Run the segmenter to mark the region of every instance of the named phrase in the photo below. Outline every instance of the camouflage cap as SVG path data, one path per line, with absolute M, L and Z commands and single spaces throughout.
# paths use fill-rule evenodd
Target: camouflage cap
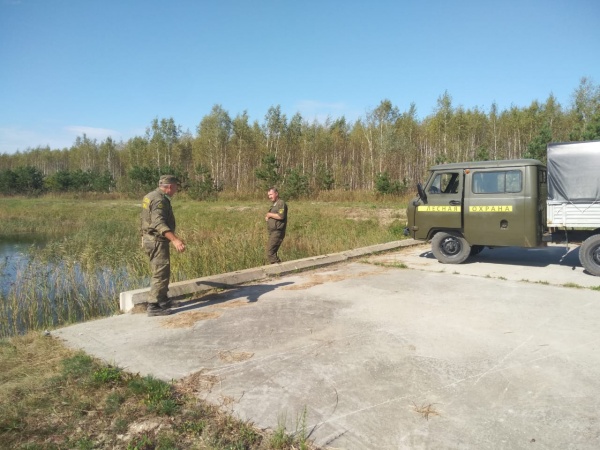
M 178 184 L 178 179 L 173 175 L 162 175 L 159 180 L 159 185 L 163 185 Z

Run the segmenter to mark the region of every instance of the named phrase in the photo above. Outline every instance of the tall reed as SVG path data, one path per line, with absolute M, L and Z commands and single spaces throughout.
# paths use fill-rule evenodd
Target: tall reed
M 11 288 L 0 299 L 0 337 L 34 329 L 42 329 L 117 313 L 119 292 L 148 286 L 149 275 L 148 262 L 140 247 L 139 220 L 140 202 L 129 200 L 71 200 L 63 198 L 27 199 L 0 199 L 0 218 L 8 231 L 4 238 L 27 238 L 45 245 L 31 247 L 27 259 L 19 266 Z M 267 201 L 251 201 L 243 203 L 235 201 L 198 202 L 176 197 L 173 204 L 178 226 L 177 232 L 187 243 L 186 253 L 172 252 L 172 282 L 264 265 L 267 234 L 264 216 L 270 205 Z M 405 204 L 397 204 L 392 201 L 346 202 L 325 202 L 302 201 L 289 203 L 287 235 L 280 250 L 280 256 L 284 261 L 337 252 L 359 247 L 401 239 Z M 24 227 L 19 225 L 26 218 Z
M 88 320 L 93 318 L 112 314 L 118 312 L 118 296 L 121 291 L 134 288 L 131 284 L 132 278 L 124 271 L 102 268 L 91 270 L 83 270 L 80 265 L 69 262 L 49 263 L 34 255 L 30 259 L 22 262 L 17 265 L 13 284 L 0 295 L 0 336 L 4 337 L 25 332 L 29 330 L 52 328 L 64 324 Z

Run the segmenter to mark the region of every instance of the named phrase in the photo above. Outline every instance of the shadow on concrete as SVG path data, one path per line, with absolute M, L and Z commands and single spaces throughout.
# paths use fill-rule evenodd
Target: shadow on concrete
M 489 263 L 530 267 L 546 267 L 550 265 L 557 265 L 570 267 L 574 270 L 577 267 L 581 267 L 579 259 L 579 246 L 570 250 L 564 246 L 552 246 L 550 247 L 534 248 L 512 247 L 501 247 L 491 248 L 487 247 L 480 253 L 474 256 L 470 256 L 463 264 Z M 436 259 L 431 251 L 427 251 L 419 254 L 419 257 L 430 259 Z
M 214 285 L 215 289 L 225 289 L 224 291 L 218 292 L 211 292 L 205 295 L 197 296 L 193 298 L 188 298 L 181 296 L 181 301 L 176 297 L 173 298 L 176 302 L 178 306 L 178 312 L 193 310 L 202 307 L 212 306 L 236 299 L 247 298 L 248 303 L 257 302 L 261 296 L 277 289 L 294 283 L 290 281 L 276 284 L 263 284 L 242 286 L 236 285 L 227 285 L 220 283 L 203 282 L 202 284 L 210 285 Z

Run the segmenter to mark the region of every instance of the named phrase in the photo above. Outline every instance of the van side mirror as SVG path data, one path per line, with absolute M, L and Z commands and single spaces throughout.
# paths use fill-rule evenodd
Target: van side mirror
M 421 200 L 426 204 L 427 202 L 427 196 L 420 182 L 417 185 L 418 194 Z

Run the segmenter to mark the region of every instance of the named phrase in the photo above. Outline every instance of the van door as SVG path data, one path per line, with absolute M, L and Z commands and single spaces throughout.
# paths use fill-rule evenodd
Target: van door
M 464 205 L 464 236 L 471 245 L 498 246 L 527 246 L 527 238 L 524 227 L 524 198 L 525 174 L 522 168 L 511 167 L 506 169 L 473 169 L 466 175 Z
M 415 239 L 425 239 L 429 238 L 430 230 L 461 230 L 462 226 L 462 220 L 461 218 L 463 190 L 463 173 L 462 169 L 458 169 L 448 170 L 433 171 L 424 189 L 427 197 L 427 201 L 417 206 L 415 213 L 415 219 L 414 223 L 419 225 L 414 234 Z

